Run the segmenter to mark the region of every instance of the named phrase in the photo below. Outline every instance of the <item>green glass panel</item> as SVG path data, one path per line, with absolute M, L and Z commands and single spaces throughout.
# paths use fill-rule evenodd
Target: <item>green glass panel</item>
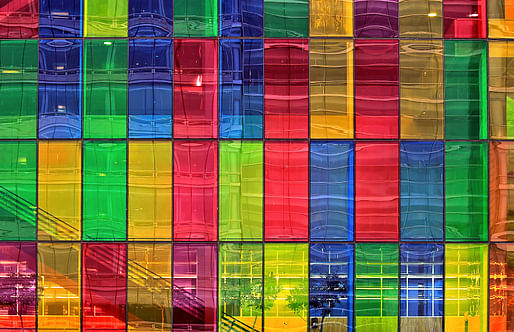
M 308 37 L 309 21 L 309 11 L 308 0 L 264 0 L 264 21 L 265 37 L 280 37 L 284 38 L 295 37 Z
M 355 303 L 356 325 L 356 332 L 362 331 L 387 332 L 397 331 L 398 321 L 398 260 L 399 250 L 397 244 L 369 243 L 356 243 L 355 256 L 356 277 L 355 280 L 356 298 Z
M 38 85 L 37 80 L 38 54 L 38 44 L 37 40 L 4 40 L 0 42 L 0 138 L 35 138 L 36 136 Z
M 237 326 L 246 327 L 246 331 L 256 330 L 261 332 L 262 328 L 262 284 L 263 262 L 263 249 L 262 244 L 253 244 L 247 243 L 243 244 L 229 243 L 220 244 L 219 251 L 219 294 L 220 298 L 219 307 L 219 319 L 220 329 L 223 330 L 233 324 L 237 324 Z
M 488 217 L 487 213 L 488 205 L 488 146 L 486 142 L 447 142 L 445 148 L 445 198 L 446 240 L 453 241 L 488 241 Z
M 221 240 L 234 241 L 262 241 L 263 229 L 263 142 L 224 141 L 220 145 L 220 236 Z
M 128 46 L 127 40 L 85 40 L 86 48 L 84 62 L 85 68 L 84 87 L 84 138 L 125 138 L 127 130 L 127 59 Z
M 485 41 L 464 41 L 446 40 L 444 46 L 445 96 L 445 131 L 446 139 L 487 139 L 487 52 L 486 48 L 487 44 Z
M 0 143 L 0 241 L 19 240 L 31 241 L 36 240 L 36 177 L 37 157 L 36 142 L 20 142 L 4 141 Z
M 508 96 L 506 96 L 506 124 L 507 136 L 508 138 L 513 137 L 514 137 L 514 99 Z
M 218 26 L 218 0 L 174 0 L 174 35 L 177 37 L 213 37 L 217 36 Z
M 128 29 L 128 0 L 84 0 L 84 37 L 126 37 Z
M 83 146 L 84 171 L 83 176 L 83 240 L 97 240 L 116 241 L 125 240 L 127 235 L 126 226 L 126 143 L 118 141 L 86 141 Z
M 265 243 L 264 309 L 264 331 L 284 331 L 286 328 L 292 331 L 305 331 L 307 328 L 307 318 L 309 303 L 308 299 L 309 289 L 308 276 L 309 272 L 308 261 L 309 257 L 308 244 L 300 243 Z
M 444 303 L 445 313 L 445 331 L 457 331 L 478 332 L 487 331 L 487 297 L 488 292 L 487 288 L 488 276 L 488 244 L 446 244 L 445 259 L 445 299 Z

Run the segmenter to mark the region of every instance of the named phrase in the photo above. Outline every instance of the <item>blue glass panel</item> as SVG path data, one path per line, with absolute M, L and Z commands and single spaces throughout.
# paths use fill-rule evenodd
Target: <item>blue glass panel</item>
M 336 240 L 343 241 L 352 241 L 354 228 L 353 222 L 354 208 L 354 197 L 353 193 L 354 187 L 354 153 L 353 142 L 335 142 L 317 141 L 311 143 L 311 164 L 310 168 L 311 184 L 311 197 L 310 201 L 311 211 L 311 241 L 320 241 Z
M 263 124 L 263 95 L 264 91 L 263 80 L 263 40 L 220 40 L 220 48 L 220 109 L 220 138 L 262 138 Z
M 44 38 L 82 37 L 82 0 L 40 0 L 39 15 L 39 36 Z
M 339 331 L 352 331 L 353 321 L 353 315 L 352 311 L 353 305 L 353 245 L 347 244 L 312 244 L 310 248 L 310 297 L 309 301 L 310 311 L 310 324 L 311 328 L 320 327 L 322 323 L 330 324 L 330 330 Z M 334 317 L 346 317 L 346 319 L 338 319 Z
M 444 146 L 442 142 L 401 142 L 401 240 L 443 240 L 443 206 L 444 202 L 443 193 L 444 153 Z
M 81 80 L 82 40 L 40 40 L 39 45 L 39 72 L 38 76 L 39 84 L 38 90 L 39 120 L 39 137 L 46 139 L 72 139 L 81 137 Z
M 128 32 L 130 37 L 167 37 L 172 36 L 173 30 L 173 0 L 129 0 L 129 28 Z
M 255 37 L 263 36 L 263 0 L 220 0 L 220 24 L 221 36 L 232 36 Z
M 441 317 L 443 314 L 443 273 L 444 245 L 440 244 L 402 244 L 400 247 L 401 265 L 401 317 L 417 317 L 422 316 Z
M 168 39 L 161 40 L 130 40 L 129 46 L 129 138 L 171 138 L 172 124 L 172 88 L 173 54 L 172 41 Z

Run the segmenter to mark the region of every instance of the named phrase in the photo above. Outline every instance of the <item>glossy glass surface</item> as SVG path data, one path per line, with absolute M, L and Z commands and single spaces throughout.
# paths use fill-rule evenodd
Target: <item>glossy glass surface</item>
M 216 37 L 218 34 L 218 0 L 173 0 L 174 28 L 174 37 Z
M 128 21 L 128 0 L 83 0 L 84 2 L 83 11 L 84 19 L 84 37 L 127 37 Z
M 309 13 L 310 21 L 310 36 L 330 37 L 343 36 L 353 36 L 353 2 L 349 0 L 310 0 L 310 9 Z
M 306 37 L 308 36 L 309 24 L 309 0 L 264 0 L 264 33 L 265 37 L 287 38 Z

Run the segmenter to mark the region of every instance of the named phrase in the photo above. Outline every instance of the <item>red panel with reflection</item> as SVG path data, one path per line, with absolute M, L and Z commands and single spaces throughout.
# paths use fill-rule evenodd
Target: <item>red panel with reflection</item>
M 125 332 L 127 290 L 126 286 L 127 278 L 127 267 L 126 244 L 102 243 L 83 243 L 82 295 L 83 317 L 83 329 L 86 331 L 104 331 Z
M 218 145 L 216 141 L 175 141 L 174 146 L 174 221 L 173 229 L 174 239 L 180 241 L 217 241 L 217 185 Z
M 486 0 L 443 0 L 444 16 L 444 38 L 487 38 L 487 27 L 486 4 Z
M 356 119 L 355 134 L 356 138 L 376 139 L 398 138 L 399 106 L 399 73 L 398 40 L 356 40 L 355 45 L 355 107 Z
M 356 236 L 356 241 L 398 241 L 399 205 L 399 146 L 397 142 L 386 143 L 380 142 L 357 142 L 356 147 L 355 176 L 356 192 L 355 190 Z
M 177 138 L 217 138 L 217 97 L 218 72 L 217 39 L 174 39 L 174 91 L 173 114 L 173 135 Z
M 265 240 L 288 241 L 308 240 L 308 142 L 274 142 L 266 142 L 265 148 Z
M 265 41 L 264 59 L 265 101 L 265 138 L 308 138 L 308 121 L 309 67 L 308 41 L 304 39 L 271 39 Z
M 38 38 L 38 0 L 2 0 L 0 3 L 0 39 L 19 39 Z

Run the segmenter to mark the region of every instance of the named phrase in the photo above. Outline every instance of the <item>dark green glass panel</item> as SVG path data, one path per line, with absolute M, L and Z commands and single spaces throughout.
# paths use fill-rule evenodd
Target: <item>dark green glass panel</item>
M 0 138 L 36 138 L 37 99 L 37 89 L 38 45 L 37 40 L 4 40 L 0 42 Z
M 218 0 L 174 0 L 174 36 L 179 37 L 213 37 L 217 36 L 218 28 Z
M 0 241 L 32 241 L 36 240 L 36 179 L 37 151 L 35 142 L 20 142 L 4 141 L 0 143 Z
M 83 146 L 83 225 L 83 240 L 121 241 L 126 239 L 127 234 L 126 227 L 126 143 L 118 141 L 86 141 Z
M 446 139 L 487 139 L 487 56 L 486 49 L 487 43 L 484 41 L 464 41 L 446 40 L 444 46 L 445 94 L 445 134 Z
M 309 21 L 309 4 L 308 0 L 264 0 L 264 15 L 265 37 L 279 37 L 283 38 L 296 37 L 308 37 Z
M 388 332 L 397 330 L 398 320 L 398 259 L 399 251 L 397 244 L 369 243 L 357 243 L 355 251 L 355 261 L 356 275 L 355 282 L 356 298 L 355 303 L 356 325 L 356 332 L 372 331 L 377 332 Z
M 128 45 L 127 40 L 85 40 L 85 56 L 84 60 L 85 70 L 84 84 L 85 88 L 84 95 L 84 138 L 125 138 L 127 129 L 127 59 Z
M 445 149 L 445 198 L 446 240 L 451 241 L 487 241 L 488 237 L 488 146 L 486 142 L 447 142 Z

